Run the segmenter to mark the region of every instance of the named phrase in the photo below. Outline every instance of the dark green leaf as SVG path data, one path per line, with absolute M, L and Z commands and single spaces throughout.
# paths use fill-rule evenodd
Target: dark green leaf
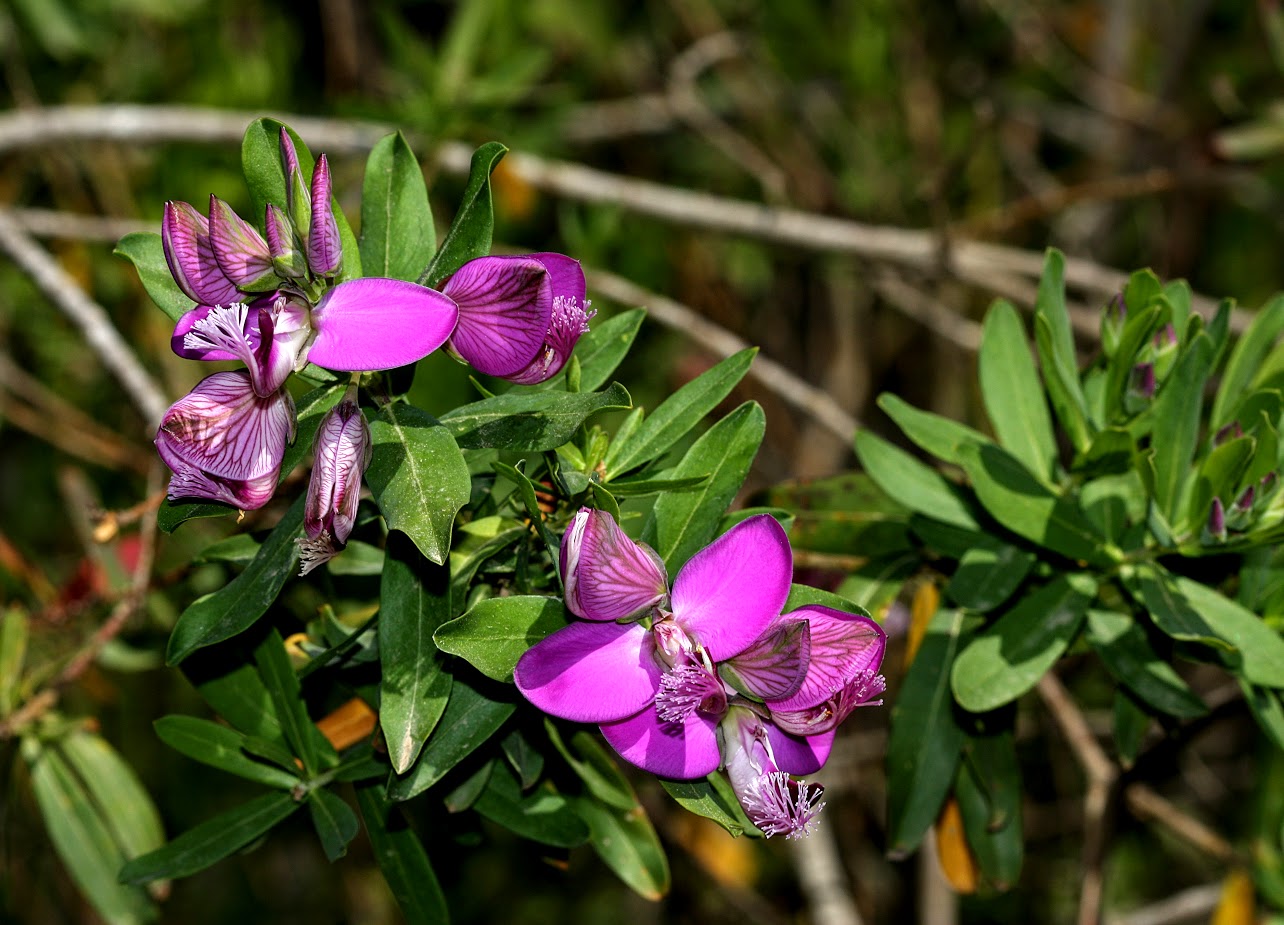
M 587 419 L 601 410 L 631 407 L 631 400 L 626 388 L 615 382 L 606 391 L 579 393 L 539 392 L 499 395 L 457 408 L 443 415 L 442 422 L 455 437 L 461 447 L 468 449 L 498 448 L 524 452 L 535 452 L 554 449 L 567 442 Z
M 633 789 L 618 767 L 608 750 L 602 747 L 595 732 L 578 731 L 571 738 L 570 747 L 565 743 L 552 719 L 546 716 L 544 726 L 552 743 L 596 800 L 622 811 L 632 810 L 638 803 Z
M 158 720 L 153 724 L 158 737 L 170 747 L 192 759 L 256 782 L 289 791 L 300 782 L 298 777 L 270 764 L 266 764 L 251 757 L 244 750 L 246 735 L 221 724 L 191 716 L 171 715 Z
M 960 705 L 973 712 L 986 712 L 1010 702 L 1030 690 L 1057 661 L 1077 632 L 1097 589 L 1096 582 L 1085 574 L 1073 573 L 1060 576 L 1044 587 L 1029 594 L 973 639 L 958 655 L 951 669 L 951 687 Z
M 651 495 L 690 491 L 704 486 L 709 480 L 707 475 L 676 479 L 662 478 L 639 478 L 610 481 L 609 490 L 612 495 L 620 498 L 643 497 Z
M 333 862 L 346 855 L 348 844 L 356 835 L 360 827 L 356 814 L 342 798 L 327 790 L 314 790 L 308 794 L 308 805 L 313 824 L 328 860 Z
M 180 616 L 170 637 L 166 655 L 168 665 L 177 665 L 196 650 L 231 638 L 252 626 L 275 600 L 293 571 L 298 558 L 298 548 L 295 542 L 302 525 L 305 497 L 300 495 L 272 531 L 255 560 L 226 586 L 193 602 Z
M 533 786 L 541 777 L 544 766 L 544 755 L 523 733 L 520 729 L 513 729 L 506 735 L 501 744 L 501 748 L 511 768 L 517 775 L 521 789 L 526 790 Z
M 985 318 L 978 360 L 978 371 L 986 410 L 999 442 L 1021 461 L 1040 479 L 1048 482 L 1053 476 L 1057 453 L 1051 419 L 1031 354 L 1024 327 L 1015 308 L 1003 299 L 993 304 Z
M 119 874 L 119 882 L 133 884 L 186 876 L 204 869 L 254 841 L 293 813 L 300 805 L 287 793 L 270 793 L 259 797 L 202 823 L 179 836 L 161 848 L 127 863 Z
M 888 813 L 888 851 L 895 857 L 905 857 L 914 850 L 936 818 L 953 781 L 965 734 L 955 717 L 949 682 L 950 669 L 961 642 L 963 612 L 942 609 L 934 615 L 906 675 L 891 713 L 891 734 L 887 749 Z
M 1152 719 L 1151 714 L 1144 709 L 1127 689 L 1116 689 L 1113 705 L 1114 738 L 1121 765 L 1126 769 L 1131 768 L 1135 762 Z
M 1276 630 L 1264 622 L 1261 618 L 1205 584 L 1178 575 L 1173 581 L 1176 591 L 1207 623 L 1218 636 L 1235 649 L 1227 657 L 1234 670 L 1250 683 L 1277 688 L 1284 687 L 1284 641 Z M 1166 573 L 1163 580 L 1167 585 Z
M 557 847 L 568 848 L 578 846 L 588 840 L 589 834 L 588 828 L 565 797 L 553 790 L 549 784 L 539 787 L 531 795 L 523 795 L 517 780 L 507 765 L 497 763 L 491 774 L 486 787 L 472 806 L 479 814 L 507 828 L 520 836 Z
M 969 738 L 964 747 L 964 761 L 960 763 L 955 789 L 967 841 L 985 878 L 998 890 L 1007 890 L 1016 884 L 1023 863 L 1024 835 L 1021 809 L 1022 795 L 1021 776 L 1011 732 L 1004 732 Z
M 358 805 L 377 861 L 408 925 L 447 925 L 449 916 L 445 898 L 421 841 L 397 808 L 384 796 L 382 784 L 372 783 L 356 787 Z
M 567 624 L 565 608 L 560 600 L 545 596 L 510 596 L 485 599 L 476 604 L 464 615 L 441 626 L 433 638 L 442 650 L 462 657 L 483 674 L 496 681 L 512 682 L 514 668 L 519 658 L 534 644 Z
M 592 324 L 589 332 L 583 335 L 576 346 L 574 355 L 580 362 L 580 391 L 589 392 L 596 390 L 606 382 L 627 353 L 633 342 L 646 313 L 644 309 L 639 308 L 628 310 L 603 321 Z
M 897 503 L 934 519 L 975 531 L 978 525 L 958 489 L 937 472 L 897 447 L 868 430 L 859 430 L 855 436 L 856 454 L 864 470 L 883 491 Z
M 1156 709 L 1179 718 L 1192 718 L 1208 712 L 1205 704 L 1185 683 L 1169 663 L 1156 652 L 1142 627 L 1131 614 L 1091 609 L 1088 613 L 1087 638 L 1113 676 L 1139 697 Z
M 1095 434 L 1087 450 L 1075 459 L 1072 467 L 1082 478 L 1091 478 L 1128 472 L 1134 467 L 1135 446 L 1133 436 L 1127 429 L 1120 427 L 1108 427 Z
M 495 167 L 509 149 L 497 142 L 488 142 L 477 149 L 472 156 L 469 178 L 453 222 L 438 251 L 418 279 L 421 284 L 436 288 L 469 260 L 489 254 L 490 250 L 494 223 L 490 176 Z
M 733 836 L 745 834 L 757 834 L 757 830 L 747 818 L 738 802 L 723 778 L 716 773 L 702 779 L 688 780 L 660 779 L 661 786 L 684 808 L 695 814 L 712 820 Z
M 1035 555 L 1014 546 L 995 541 L 975 545 L 964 552 L 955 571 L 946 588 L 946 594 L 959 606 L 980 612 L 989 612 L 1007 601 L 1025 579 L 1035 562 Z
M 1089 445 L 1091 437 L 1086 402 L 1078 377 L 1076 352 L 1064 291 L 1064 255 L 1051 247 L 1046 253 L 1044 269 L 1039 283 L 1035 309 L 1035 329 L 1037 349 L 1047 391 L 1059 419 L 1067 432 L 1076 451 L 1081 452 Z
M 284 735 L 276 715 L 271 696 L 247 653 L 238 644 L 229 644 L 200 651 L 184 662 L 182 670 L 211 708 L 234 728 L 247 735 L 284 744 Z
M 451 532 L 456 513 L 470 499 L 471 483 L 467 465 L 448 427 L 430 415 L 408 404 L 394 403 L 385 406 L 370 422 L 372 456 L 366 479 L 390 530 L 400 530 L 409 536 L 427 559 L 438 564 L 445 563 L 451 544 Z
M 404 774 L 411 766 L 445 710 L 452 686 L 452 676 L 444 670 L 445 661 L 431 637 L 452 614 L 449 568 L 428 563 L 402 533 L 389 533 L 380 591 L 379 646 L 382 674 L 380 689 L 380 723 L 394 769 Z
M 1135 309 L 1130 308 L 1118 348 L 1108 367 L 1103 404 L 1106 421 L 1115 420 L 1123 411 L 1123 402 L 1126 389 L 1132 376 L 1138 353 L 1164 321 L 1171 316 L 1171 308 L 1162 302 Z
M 172 502 L 167 498 L 161 502 L 157 512 L 157 524 L 160 530 L 166 533 L 173 533 L 178 526 L 190 519 L 217 517 L 235 513 L 236 509 L 230 505 L 210 502 Z
M 1246 700 L 1259 726 L 1278 749 L 1284 750 L 1284 707 L 1278 691 L 1250 684 L 1240 678 L 1240 684 Z
M 1200 334 L 1184 349 L 1168 379 L 1160 391 L 1153 407 L 1154 426 L 1152 437 L 1155 477 L 1154 490 L 1156 503 L 1169 522 L 1175 524 L 1178 519 L 1178 507 L 1182 494 L 1182 487 L 1189 472 L 1198 439 L 1204 385 L 1212 369 L 1213 345 L 1206 335 Z
M 410 799 L 433 785 L 497 731 L 515 710 L 515 704 L 506 700 L 492 700 L 468 679 L 456 677 L 452 686 L 451 696 L 434 736 L 425 745 L 409 774 L 395 779 L 389 786 L 389 796 L 396 801 Z
M 284 643 L 277 631 L 273 628 L 255 650 L 255 663 L 271 697 L 286 740 L 295 755 L 302 761 L 305 771 L 310 775 L 315 774 L 320 767 L 318 741 L 319 733 L 308 714 L 307 706 L 302 697 L 301 685 L 284 647 Z
M 113 253 L 129 260 L 134 266 L 145 289 L 154 302 L 172 321 L 177 322 L 184 313 L 197 306 L 180 288 L 174 280 L 164 253 L 161 234 L 149 232 L 136 232 L 125 235 L 118 243 Z
M 624 883 L 645 899 L 657 901 L 669 891 L 670 874 L 665 851 L 648 817 L 640 804 L 631 810 L 621 810 L 611 805 L 600 803 L 587 795 L 573 799 L 574 809 L 589 827 L 591 844 L 599 856 Z
M 381 139 L 371 151 L 367 161 L 362 190 L 360 248 L 363 270 L 366 275 L 413 281 L 432 258 L 436 246 L 435 229 L 422 170 L 415 156 L 401 133 L 397 132 Z

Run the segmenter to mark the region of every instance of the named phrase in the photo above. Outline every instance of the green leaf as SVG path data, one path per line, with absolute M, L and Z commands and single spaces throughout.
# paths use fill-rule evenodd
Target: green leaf
M 1186 684 L 1168 662 L 1155 651 L 1142 627 L 1131 614 L 1094 609 L 1087 612 L 1087 638 L 1110 672 L 1118 681 L 1155 709 L 1182 719 L 1193 718 L 1207 713 L 1207 706 Z
M 300 495 L 272 531 L 254 561 L 224 587 L 195 601 L 184 610 L 173 629 L 167 649 L 166 660 L 169 665 L 177 665 L 196 650 L 233 637 L 251 627 L 275 600 L 293 571 L 298 558 L 298 548 L 295 542 L 302 525 L 305 497 Z
M 371 151 L 367 161 L 362 190 L 360 250 L 363 270 L 367 275 L 413 281 L 432 257 L 436 247 L 435 229 L 423 173 L 418 161 L 402 134 L 398 131 L 379 140 Z
M 1191 489 L 1184 522 L 1189 530 L 1198 535 L 1201 529 L 1208 519 L 1212 501 L 1216 497 L 1222 499 L 1228 509 L 1255 455 L 1256 442 L 1252 437 L 1245 435 L 1225 442 L 1211 450 L 1199 466 Z
M 443 625 L 435 633 L 434 640 L 442 650 L 463 658 L 484 675 L 496 681 L 511 682 L 517 661 L 534 644 L 567 624 L 565 608 L 560 600 L 545 596 L 507 596 L 487 599 L 479 602 L 462 616 Z
M 975 442 L 990 443 L 989 439 L 977 430 L 944 417 L 915 408 L 893 394 L 884 393 L 877 399 L 877 404 L 901 429 L 911 441 L 930 454 L 945 462 L 957 464 L 959 447 Z
M 1137 354 L 1171 313 L 1171 307 L 1160 303 L 1130 311 L 1120 338 L 1119 345 L 1108 366 L 1103 404 L 1106 421 L 1113 420 L 1123 411 L 1123 399 L 1137 359 Z
M 192 716 L 170 715 L 155 721 L 154 728 L 159 738 L 177 751 L 195 760 L 235 775 L 283 790 L 290 790 L 301 782 L 298 777 L 279 768 L 254 759 L 245 752 L 246 735 L 224 725 Z
M 1051 322 L 1043 315 L 1035 314 L 1035 337 L 1046 390 L 1058 420 L 1069 436 L 1076 453 L 1083 453 L 1091 443 L 1092 433 L 1086 398 L 1079 380 L 1071 345 L 1069 358 L 1062 354 L 1055 345 Z
M 961 462 L 981 502 L 994 519 L 1015 533 L 1064 556 L 1109 568 L 1119 555 L 1098 533 L 1095 526 L 1072 501 L 1058 496 L 1034 477 L 1019 461 L 997 446 L 969 445 L 961 449 Z
M 379 648 L 382 671 L 380 690 L 380 724 L 394 769 L 400 774 L 408 771 L 448 705 L 453 678 L 445 669 L 445 662 L 431 636 L 452 615 L 449 573 L 447 567 L 430 565 L 401 533 L 389 534 L 380 591 Z
M 1261 618 L 1205 584 L 1182 576 L 1177 576 L 1174 581 L 1176 590 L 1216 633 L 1219 638 L 1229 643 L 1236 650 L 1227 656 L 1234 670 L 1251 683 L 1274 688 L 1284 687 L 1284 641 L 1276 630 L 1264 622 Z
M 1107 427 L 1096 433 L 1086 451 L 1076 457 L 1071 467 L 1081 478 L 1091 478 L 1128 472 L 1132 470 L 1135 464 L 1135 441 L 1130 431 L 1121 427 Z
M 955 788 L 966 839 L 985 878 L 998 890 L 1009 890 L 1019 878 L 1024 856 L 1024 837 L 1021 808 L 1022 798 L 1021 776 L 1011 731 L 1005 730 L 1000 733 L 970 737 L 964 747 L 964 760 L 960 763 Z
M 471 678 L 456 677 L 453 683 L 450 699 L 439 723 L 436 734 L 429 739 L 409 773 L 392 781 L 388 789 L 389 797 L 398 801 L 412 798 L 436 783 L 465 758 L 497 732 L 516 708 L 509 700 L 493 700 L 474 685 Z
M 990 626 L 977 635 L 958 655 L 951 669 L 951 687 L 959 704 L 972 712 L 986 712 L 1007 704 L 1031 689 L 1062 655 L 1077 632 L 1097 589 L 1095 580 L 1085 574 L 1073 573 L 1060 576 L 1045 586 L 1027 595 Z
M 1226 649 L 1231 647 L 1229 641 L 1222 639 L 1215 631 L 1176 589 L 1170 575 L 1157 567 L 1147 567 L 1138 571 L 1135 583 L 1128 586 L 1135 599 L 1147 609 L 1154 624 L 1163 632 L 1174 639 L 1190 642 L 1196 642 Z
M 703 486 L 710 480 L 707 475 L 676 479 L 662 478 L 639 478 L 611 481 L 609 485 L 609 491 L 614 497 L 625 498 L 644 497 L 648 495 L 687 492 Z
M 680 388 L 660 404 L 625 441 L 617 440 L 611 443 L 604 462 L 608 480 L 661 456 L 689 432 L 727 396 L 746 374 L 757 353 L 757 348 L 749 348 L 727 358 Z
M 812 586 L 792 583 L 789 594 L 781 612 L 788 612 L 803 606 L 815 604 L 862 616 L 869 617 L 869 612 L 854 602 L 838 595 Z
M 513 729 L 506 735 L 501 743 L 501 749 L 509 765 L 517 776 L 521 789 L 526 790 L 533 786 L 541 777 L 544 767 L 544 754 L 523 733 L 521 729 Z
M 591 392 L 601 387 L 609 378 L 628 352 L 646 315 L 645 309 L 637 308 L 628 310 L 603 321 L 593 324 L 588 332 L 581 337 L 575 348 L 575 355 L 580 363 L 580 391 Z
M 449 553 L 453 523 L 457 512 L 470 499 L 471 481 L 467 465 L 449 429 L 430 415 L 408 404 L 395 403 L 385 406 L 370 422 L 372 456 L 366 479 L 390 530 L 399 530 L 408 535 L 429 561 L 442 565 Z
M 598 802 L 590 797 L 582 796 L 572 800 L 575 810 L 589 827 L 590 841 L 597 854 L 618 877 L 637 894 L 648 900 L 657 901 L 667 894 L 670 886 L 670 873 L 666 853 L 648 817 L 640 805 L 629 811 Z
M 494 224 L 490 174 L 509 149 L 497 142 L 488 142 L 477 149 L 472 156 L 469 177 L 452 225 L 435 256 L 417 279 L 420 284 L 435 288 L 468 261 L 489 254 Z
M 153 919 L 157 912 L 144 891 L 118 884 L 115 874 L 127 859 L 102 812 L 86 788 L 85 781 L 76 775 L 57 745 L 43 746 L 34 739 L 24 739 L 21 752 L 29 768 L 32 790 L 55 850 L 82 893 L 109 925 L 132 925 Z
M 315 774 L 320 766 L 320 754 L 318 746 L 319 732 L 310 717 L 303 697 L 300 683 L 278 632 L 273 628 L 255 650 L 255 663 L 271 697 L 286 740 L 294 754 L 302 761 L 305 772 L 309 775 Z
M 333 862 L 346 855 L 348 845 L 358 832 L 359 826 L 356 814 L 343 799 L 326 789 L 312 790 L 308 795 L 308 805 L 313 824 L 328 860 Z
M 497 448 L 525 452 L 536 452 L 554 449 L 569 441 L 581 425 L 592 415 L 602 410 L 631 407 L 631 399 L 626 389 L 618 383 L 613 383 L 606 391 L 576 393 L 546 392 L 507 393 L 459 407 L 443 415 L 442 422 L 454 436 L 460 447 L 467 449 Z
M 678 478 L 708 474 L 709 480 L 703 488 L 685 493 L 664 495 L 658 498 L 643 529 L 644 541 L 649 542 L 665 562 L 670 574 L 676 574 L 684 562 L 713 538 L 713 532 L 743 483 L 765 433 L 765 414 L 756 402 L 747 402 L 716 423 L 694 443 L 670 474 Z
M 872 480 L 893 500 L 906 508 L 937 520 L 970 530 L 979 529 L 976 521 L 957 488 L 940 474 L 902 450 L 868 430 L 858 430 L 855 436 L 855 450 L 861 465 Z
M 1198 440 L 1204 385 L 1212 369 L 1214 346 L 1206 334 L 1200 334 L 1180 355 L 1172 372 L 1160 391 L 1153 407 L 1154 426 L 1152 436 L 1155 475 L 1154 496 L 1161 512 L 1166 515 L 1170 523 L 1176 523 L 1183 485 L 1190 469 Z
M 195 303 L 182 291 L 174 280 L 165 257 L 161 235 L 153 232 L 133 232 L 122 237 L 114 250 L 114 254 L 125 258 L 133 264 L 146 291 L 153 301 L 173 322 L 177 322 L 184 313 L 196 307 Z
M 999 442 L 1043 481 L 1051 481 L 1057 460 L 1057 451 L 1051 419 L 1027 340 L 1025 329 L 1016 310 L 1008 301 L 997 300 L 985 317 L 978 361 L 979 378 L 986 410 Z
M 284 735 L 270 695 L 250 657 L 240 644 L 235 643 L 202 650 L 184 662 L 182 670 L 205 701 L 234 728 L 247 735 L 278 743 L 284 743 Z
M 631 811 L 638 803 L 633 789 L 607 749 L 603 748 L 596 734 L 581 730 L 572 735 L 569 747 L 563 740 L 556 725 L 550 717 L 545 717 L 544 727 L 552 743 L 596 800 L 620 810 Z
M 1037 559 L 1033 554 L 1012 545 L 991 540 L 977 544 L 966 550 L 960 558 L 958 566 L 945 589 L 947 595 L 959 606 L 984 613 L 991 611 L 1006 602 L 1026 578 Z
M 889 854 L 903 859 L 917 847 L 928 828 L 932 825 L 953 782 L 965 735 L 956 718 L 949 683 L 950 668 L 961 641 L 964 620 L 962 611 L 940 610 L 934 615 L 904 679 L 891 714 L 891 732 L 887 752 Z
M 29 620 L 25 612 L 16 605 L 9 605 L 0 616 L 0 718 L 7 717 L 21 700 L 23 673 L 29 635 Z
M 747 818 L 735 796 L 720 774 L 714 773 L 705 778 L 690 780 L 673 780 L 661 778 L 660 783 L 673 799 L 688 811 L 713 821 L 735 837 L 748 833 L 757 835 L 757 830 Z
M 447 904 L 422 842 L 398 809 L 384 796 L 382 783 L 362 784 L 356 788 L 357 802 L 375 857 L 408 925 L 445 925 L 449 920 Z
M 1116 689 L 1113 701 L 1113 730 L 1116 749 L 1122 766 L 1126 769 L 1132 768 L 1140 751 L 1146 733 L 1151 723 L 1152 717 L 1126 688 Z
M 524 796 L 516 779 L 507 765 L 497 763 L 488 779 L 487 786 L 473 804 L 473 808 L 481 815 L 523 837 L 556 847 L 569 848 L 583 844 L 589 837 L 588 827 L 565 797 L 555 791 L 547 784 Z
M 1278 749 L 1284 750 L 1284 705 L 1281 701 L 1279 692 L 1271 689 L 1249 684 L 1241 678 L 1240 683 L 1245 699 L 1259 726 Z
M 186 876 L 204 869 L 251 843 L 289 816 L 301 806 L 287 793 L 268 793 L 223 813 L 185 832 L 161 848 L 130 861 L 120 870 L 119 879 L 121 883 L 137 884 Z
M 218 517 L 235 513 L 236 509 L 230 505 L 210 502 L 173 502 L 164 498 L 157 511 L 157 525 L 163 533 L 173 533 L 180 524 L 192 519 Z

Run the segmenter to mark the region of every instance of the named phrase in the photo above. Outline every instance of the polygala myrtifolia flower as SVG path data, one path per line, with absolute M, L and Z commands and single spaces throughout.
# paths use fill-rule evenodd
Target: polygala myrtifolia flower
M 350 393 L 327 413 L 319 426 L 315 441 L 314 461 L 304 508 L 304 537 L 298 539 L 301 558 L 301 574 L 306 574 L 339 553 L 345 546 L 355 524 L 362 477 L 371 459 L 371 440 L 369 428 L 354 397 Z
M 598 723 L 607 740 L 627 760 L 662 777 L 697 779 L 725 765 L 750 818 L 768 834 L 805 834 L 817 810 L 818 787 L 783 782 L 790 775 L 817 771 L 827 757 L 837 724 L 856 707 L 882 691 L 882 678 L 875 673 L 882 659 L 885 635 L 870 618 L 812 605 L 781 615 L 792 577 L 792 554 L 783 528 L 767 514 L 743 521 L 687 561 L 669 592 L 662 562 L 648 546 L 630 540 L 607 513 L 585 509 L 576 514 L 562 543 L 561 562 L 568 610 L 586 622 L 574 622 L 536 644 L 519 659 L 514 678 L 521 692 L 541 710 L 569 720 Z
M 459 320 L 449 344 L 451 351 L 482 372 L 522 384 L 535 384 L 553 377 L 564 367 L 594 312 L 589 311 L 583 271 L 578 261 L 556 253 L 539 253 L 523 256 L 486 256 L 467 262 L 446 281 L 441 291 L 459 304 Z

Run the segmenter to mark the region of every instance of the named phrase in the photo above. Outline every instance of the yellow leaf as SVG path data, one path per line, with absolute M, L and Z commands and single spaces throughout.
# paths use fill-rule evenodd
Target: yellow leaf
M 1250 875 L 1239 869 L 1230 871 L 1223 882 L 1220 900 L 1211 918 L 1210 925 L 1253 925 L 1256 919 L 1254 889 Z
M 731 839 L 720 826 L 708 819 L 685 813 L 675 819 L 674 835 L 676 840 L 693 856 L 704 870 L 721 883 L 743 889 L 753 889 L 759 875 L 754 841 L 746 837 Z
M 960 894 L 973 894 L 977 889 L 979 877 L 977 864 L 966 841 L 959 806 L 955 797 L 951 795 L 944 805 L 936 824 L 936 842 L 938 859 L 942 872 L 952 888 Z
M 928 625 L 939 607 L 940 595 L 935 583 L 929 580 L 920 584 L 915 591 L 911 603 L 911 618 L 907 638 L 904 660 L 904 668 L 908 669 L 926 632 Z
M 317 722 L 317 727 L 337 751 L 341 751 L 368 738 L 372 735 L 377 724 L 377 713 L 360 698 L 353 698 Z

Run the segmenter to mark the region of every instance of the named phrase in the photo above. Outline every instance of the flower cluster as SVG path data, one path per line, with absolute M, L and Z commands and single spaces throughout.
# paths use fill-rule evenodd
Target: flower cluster
M 516 684 L 529 701 L 547 713 L 574 721 L 598 723 L 608 742 L 628 761 L 663 777 L 692 780 L 724 767 L 749 818 L 766 834 L 807 835 L 821 808 L 822 787 L 794 779 L 818 771 L 828 756 L 836 728 L 857 706 L 874 702 L 886 685 L 879 672 L 886 634 L 867 617 L 813 604 L 782 613 L 792 582 L 792 553 L 783 528 L 767 514 L 747 518 L 690 559 L 669 588 L 665 568 L 654 550 L 627 537 L 608 513 L 583 508 L 575 516 L 563 540 L 560 562 L 568 611 L 581 618 L 540 641 L 523 655 L 514 671 Z
M 286 179 L 286 202 L 267 204 L 262 234 L 216 197 L 211 197 L 208 219 L 186 202 L 167 203 L 162 229 L 163 251 L 176 284 L 196 305 L 176 323 L 171 345 L 178 355 L 196 360 L 244 362 L 245 370 L 213 373 L 167 410 L 155 439 L 159 453 L 173 472 L 168 497 L 214 500 L 248 510 L 265 505 L 275 490 L 286 445 L 295 439 L 295 409 L 285 381 L 308 362 L 331 370 L 352 372 L 390 369 L 413 363 L 449 342 L 451 353 L 485 373 L 521 383 L 543 382 L 561 370 L 590 318 L 583 273 L 577 261 L 558 254 L 482 257 L 463 264 L 438 291 L 403 280 L 372 278 L 343 279 L 343 245 L 332 202 L 330 172 L 324 154 L 306 183 L 291 136 L 282 128 L 279 145 Z M 342 549 L 352 525 L 361 477 L 369 460 L 370 434 L 351 394 L 323 421 L 318 436 L 304 547 L 305 571 Z

